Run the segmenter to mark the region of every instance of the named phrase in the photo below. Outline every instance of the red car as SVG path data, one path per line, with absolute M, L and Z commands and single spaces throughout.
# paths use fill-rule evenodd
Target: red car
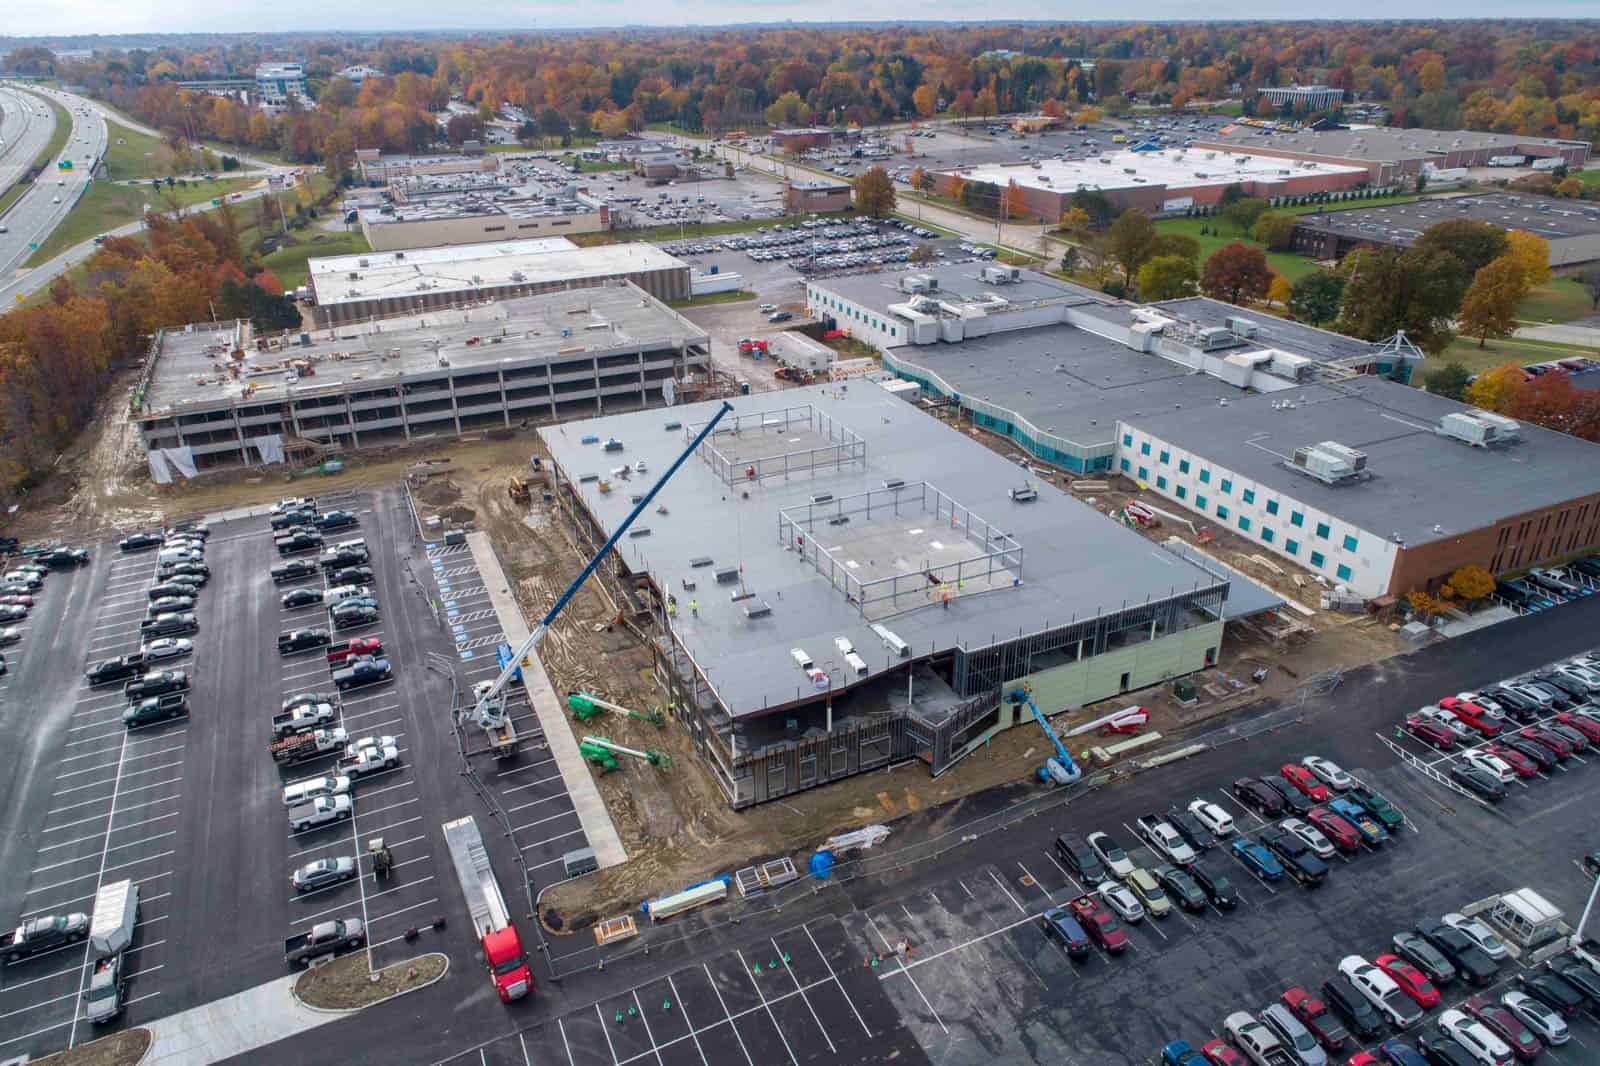
M 1532 1061 L 1544 1050 L 1542 1043 L 1511 1011 L 1487 994 L 1478 994 L 1468 999 L 1464 1004 L 1466 1010 L 1509 1046 L 1520 1061 Z
M 1359 851 L 1363 843 L 1360 831 L 1345 818 L 1325 807 L 1317 806 L 1307 813 L 1307 820 L 1320 831 L 1341 851 L 1352 852 Z
M 1573 753 L 1574 747 L 1570 741 L 1551 732 L 1537 727 L 1529 726 L 1518 731 L 1519 736 L 1539 744 L 1552 752 L 1558 761 L 1565 762 Z
M 1329 1010 L 1325 1003 L 1303 988 L 1293 987 L 1280 994 L 1280 1001 L 1326 1050 L 1336 1052 L 1344 1046 L 1349 1034 L 1343 1025 Z
M 1366 1052 L 1358 1052 L 1348 1060 L 1346 1066 L 1382 1066 L 1380 1060 Z
M 1215 1066 L 1249 1066 L 1248 1062 L 1240 1052 L 1222 1040 L 1218 1039 L 1205 1043 L 1200 1049 L 1207 1061 Z
M 1440 708 L 1452 714 L 1458 719 L 1484 736 L 1494 736 L 1499 734 L 1503 728 L 1500 722 L 1493 719 L 1485 709 L 1477 704 L 1455 697 L 1446 697 L 1437 702 Z
M 1329 797 L 1328 789 L 1306 767 L 1291 763 L 1282 766 L 1279 771 L 1281 776 L 1298 791 L 1312 800 L 1319 803 L 1327 801 Z
M 1395 953 L 1376 956 L 1375 965 L 1397 983 L 1403 991 L 1425 1009 L 1435 1007 L 1440 999 L 1440 992 L 1419 969 Z
M 1515 773 L 1520 777 L 1531 777 L 1538 774 L 1539 768 L 1536 762 L 1522 753 L 1501 744 L 1487 744 L 1483 749 L 1486 753 L 1494 755 L 1511 766 Z
M 1128 945 L 1128 939 L 1117 919 L 1108 909 L 1092 896 L 1084 895 L 1071 901 L 1070 908 L 1088 936 L 1109 953 L 1115 954 L 1124 951 Z
M 1438 723 L 1413 713 L 1404 720 L 1403 728 L 1418 740 L 1440 751 L 1448 751 L 1455 747 L 1456 737 L 1447 729 Z
M 1558 723 L 1580 732 L 1593 743 L 1600 742 L 1600 722 L 1583 714 L 1576 714 L 1569 711 L 1556 713 L 1555 719 Z

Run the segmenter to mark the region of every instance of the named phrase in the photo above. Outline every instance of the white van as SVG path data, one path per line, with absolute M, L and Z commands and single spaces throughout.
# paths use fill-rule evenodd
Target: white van
M 203 553 L 195 548 L 178 546 L 163 549 L 158 553 L 158 564 L 185 562 L 198 562 L 203 561 Z
M 350 777 L 341 775 L 336 777 L 332 776 L 324 776 L 293 783 L 283 789 L 283 802 L 286 807 L 291 807 L 321 798 L 330 798 L 334 796 L 348 794 L 350 787 Z

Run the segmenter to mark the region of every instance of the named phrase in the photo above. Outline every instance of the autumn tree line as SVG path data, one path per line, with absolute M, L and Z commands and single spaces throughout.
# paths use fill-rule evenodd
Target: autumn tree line
M 528 116 L 520 135 L 529 143 L 617 133 L 661 122 L 705 134 L 754 126 L 820 122 L 865 124 L 944 114 L 976 116 L 1077 106 L 1093 99 L 1112 114 L 1127 110 L 1129 99 L 1178 106 L 1239 96 L 1253 103 L 1256 88 L 1321 81 L 1391 106 L 1396 123 L 1600 140 L 1600 30 L 1591 22 L 1504 22 L 1107 24 L 644 30 L 491 37 L 362 40 L 306 38 L 291 54 L 252 36 L 134 51 L 59 64 L 44 50 L 19 50 L 23 66 L 64 77 L 165 130 L 283 153 L 296 161 L 341 164 L 356 147 L 407 152 L 440 140 L 434 117 L 453 98 L 475 105 L 483 121 L 510 103 Z M 316 109 L 269 118 L 235 99 L 179 90 L 176 82 L 252 75 L 257 61 L 302 61 L 318 101 Z M 360 62 L 384 73 L 357 86 L 334 76 L 339 69 Z
M 41 478 L 94 415 L 115 370 L 143 358 L 157 329 L 212 319 L 251 318 L 259 327 L 282 329 L 299 324 L 299 313 L 271 272 L 247 263 L 241 249 L 240 226 L 226 205 L 215 211 L 184 216 L 153 213 L 146 217 L 146 241 L 113 236 L 96 250 L 78 287 L 62 276 L 51 285 L 47 301 L 0 314 L 0 500 L 12 501 Z

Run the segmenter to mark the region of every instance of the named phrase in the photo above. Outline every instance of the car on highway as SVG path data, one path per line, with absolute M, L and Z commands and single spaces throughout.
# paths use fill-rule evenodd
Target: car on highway
M 1508 1066 L 1514 1059 L 1513 1050 L 1480 1022 L 1462 1010 L 1448 1009 L 1439 1016 L 1438 1023 L 1440 1030 L 1465 1048 L 1473 1059 L 1484 1066 Z
M 1297 1021 L 1309 1031 L 1323 1048 L 1331 1052 L 1339 1052 L 1349 1039 L 1349 1033 L 1339 1019 L 1335 1017 L 1323 1001 L 1301 987 L 1291 987 L 1280 995 L 1279 1000 L 1293 1015 Z
M 1281 828 L 1296 836 L 1310 848 L 1313 854 L 1325 861 L 1333 857 L 1337 850 L 1332 842 L 1315 827 L 1299 819 L 1284 819 L 1280 824 Z
M 1360 850 L 1362 843 L 1362 835 L 1355 825 L 1326 806 L 1317 806 L 1307 813 L 1306 821 L 1312 826 L 1340 851 L 1353 852 Z
M 1260 879 L 1267 881 L 1278 881 L 1284 877 L 1284 869 L 1275 856 L 1265 847 L 1247 838 L 1242 838 L 1233 842 L 1230 849 L 1233 855 Z
M 1509 991 L 1502 994 L 1501 1003 L 1515 1018 L 1525 1026 L 1544 1044 L 1551 1046 L 1562 1046 L 1570 1040 L 1570 1030 L 1561 1012 L 1542 1001 L 1520 991 Z
M 1364 843 L 1370 846 L 1380 845 L 1389 839 L 1389 833 L 1364 808 L 1344 797 L 1331 800 L 1328 808 L 1354 826 L 1361 835 Z
M 1377 956 L 1373 963 L 1421 1007 L 1430 1008 L 1438 1004 L 1440 997 L 1438 989 L 1418 967 L 1396 954 L 1388 953 Z
M 299 894 L 327 887 L 359 876 L 359 867 L 353 858 L 342 856 L 335 858 L 324 858 L 306 864 L 295 870 L 291 880 L 293 889 Z
M 143 645 L 140 650 L 147 664 L 185 656 L 191 654 L 194 646 L 192 641 L 184 638 L 159 638 Z
M 1135 868 L 1125 880 L 1125 884 L 1139 899 L 1147 914 L 1155 918 L 1165 918 L 1172 912 L 1172 903 L 1161 886 L 1150 872 L 1142 868 Z
M 1316 755 L 1309 755 L 1302 758 L 1301 765 L 1308 769 L 1323 783 L 1335 791 L 1343 791 L 1355 786 L 1355 780 L 1336 763 Z
M 1280 767 L 1280 775 L 1285 782 L 1306 797 L 1317 803 L 1326 802 L 1329 797 L 1329 788 L 1305 767 L 1292 763 L 1287 763 Z
M 1239 897 L 1233 886 L 1227 877 L 1198 862 L 1188 868 L 1187 872 L 1212 904 L 1221 909 L 1231 909 L 1238 905 Z
M 0 946 L 5 962 L 9 963 L 82 940 L 88 935 L 90 923 L 86 914 L 74 912 L 62 915 L 45 915 L 28 920 L 0 940 Z
M 1478 994 L 1468 999 L 1462 1004 L 1462 1008 L 1506 1044 L 1520 1061 L 1530 1061 L 1538 1057 L 1543 1049 L 1543 1044 L 1534 1031 L 1524 1024 L 1504 1003 L 1498 1002 L 1486 994 Z
M 1235 780 L 1232 784 L 1231 792 L 1243 805 L 1266 818 L 1276 818 L 1286 812 L 1287 805 L 1282 793 L 1257 778 L 1247 777 Z
M 1338 974 L 1325 981 L 1321 987 L 1322 997 L 1328 1005 L 1346 1024 L 1358 1042 L 1365 1042 L 1384 1034 L 1385 1030 L 1383 1019 L 1365 996 L 1356 989 L 1344 975 Z
M 1041 916 L 1041 924 L 1047 937 L 1060 943 L 1070 958 L 1084 958 L 1091 952 L 1090 939 L 1069 909 L 1060 907 L 1052 907 Z
M 1497 777 L 1473 764 L 1463 762 L 1452 765 L 1449 770 L 1449 778 L 1479 798 L 1491 803 L 1498 803 L 1506 797 L 1506 788 Z
M 1100 830 L 1089 834 L 1086 839 L 1089 847 L 1115 878 L 1124 878 L 1133 871 L 1134 865 L 1123 849 L 1111 835 Z
M 1479 986 L 1487 985 L 1495 978 L 1498 968 L 1494 960 L 1460 930 L 1433 919 L 1423 919 L 1414 924 L 1415 931 L 1444 956 L 1461 976 L 1471 984 Z
M 1233 817 L 1219 805 L 1210 801 L 1198 798 L 1189 803 L 1187 810 L 1198 819 L 1219 839 L 1232 835 L 1236 829 Z

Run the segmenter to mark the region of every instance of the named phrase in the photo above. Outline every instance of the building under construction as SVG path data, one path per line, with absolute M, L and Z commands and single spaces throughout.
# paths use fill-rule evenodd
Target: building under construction
M 701 395 L 710 373 L 709 338 L 703 331 L 628 281 L 610 281 L 600 286 L 519 298 L 465 302 L 457 307 L 306 332 L 257 335 L 247 322 L 207 323 L 157 333 L 132 410 L 157 483 L 221 467 L 295 462 L 338 451 L 396 444 L 630 410 Z
M 1029 484 L 1020 468 L 870 381 L 737 399 L 734 409 L 671 479 L 597 572 L 607 593 L 655 653 L 655 675 L 734 808 L 752 805 L 897 762 L 917 759 L 937 776 L 1018 718 L 1001 694 L 1025 682 L 1047 714 L 1094 702 L 1203 668 L 1217 661 L 1231 578 L 1153 544 L 1051 486 Z M 564 521 L 582 550 L 595 551 L 716 410 L 711 402 L 609 416 L 540 430 L 553 458 L 551 477 Z

